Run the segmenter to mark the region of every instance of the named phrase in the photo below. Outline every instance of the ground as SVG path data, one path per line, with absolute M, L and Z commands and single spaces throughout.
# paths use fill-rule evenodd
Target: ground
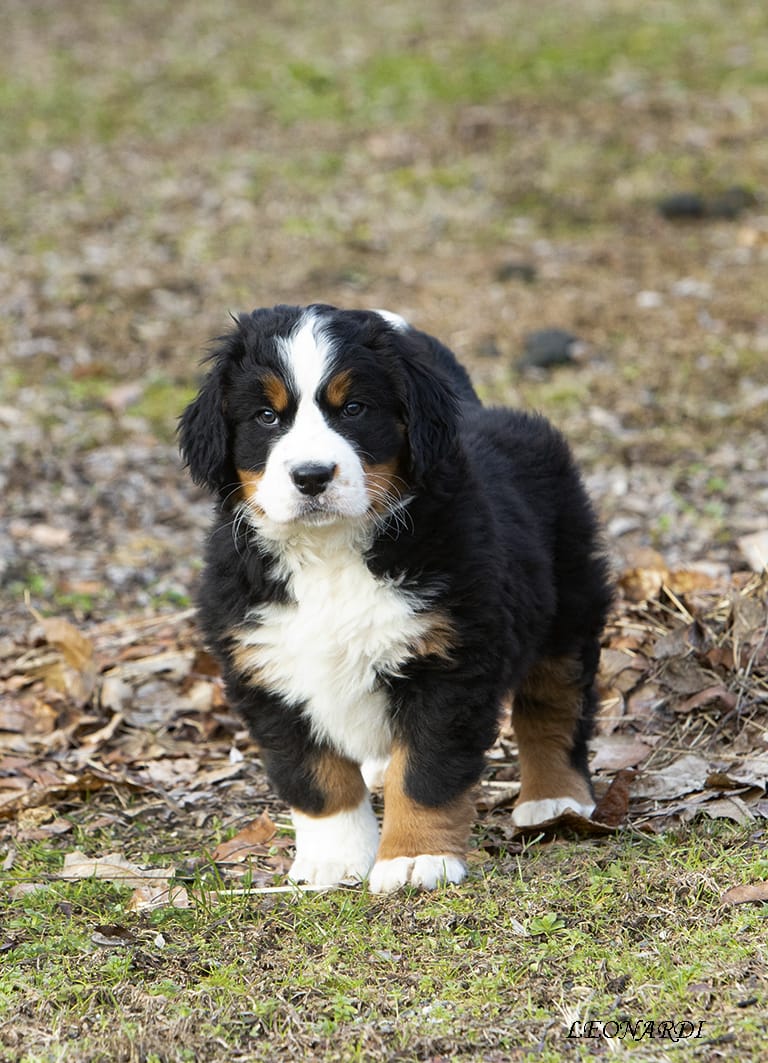
M 748 0 L 524 2 L 317 5 L 188 0 L 170 5 L 7 0 L 4 11 L 5 58 L 0 76 L 0 498 L 0 695 L 0 805 L 2 846 L 0 1058 L 12 1060 L 355 1059 L 558 1059 L 629 1053 L 641 1058 L 757 1059 L 766 1030 L 765 894 L 766 591 L 759 571 L 768 519 L 768 318 L 764 301 L 768 263 L 768 13 Z M 176 418 L 195 389 L 207 343 L 228 327 L 229 314 L 269 303 L 313 301 L 391 308 L 459 352 L 486 400 L 542 409 L 570 437 L 603 520 L 620 588 L 601 671 L 603 702 L 592 762 L 603 798 L 602 826 L 572 822 L 543 837 L 516 836 L 508 821 L 517 778 L 512 737 L 503 731 L 482 787 L 469 883 L 460 889 L 381 901 L 353 888 L 320 895 L 267 894 L 285 869 L 291 834 L 240 725 L 229 713 L 190 612 L 210 503 L 186 478 L 173 443 Z M 704 1022 L 701 1037 L 569 1037 L 575 1020 Z M 526 366 L 531 332 L 553 327 L 574 335 L 562 365 Z M 112 883 L 101 861 L 118 852 L 174 903 L 153 908 L 124 869 Z M 215 850 L 262 813 L 268 818 L 234 858 Z M 82 880 L 61 878 L 74 853 L 86 853 Z

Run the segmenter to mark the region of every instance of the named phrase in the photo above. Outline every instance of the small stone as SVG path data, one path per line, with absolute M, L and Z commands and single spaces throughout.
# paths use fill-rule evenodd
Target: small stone
M 548 368 L 558 365 L 571 363 L 575 361 L 574 355 L 578 342 L 578 338 L 568 331 L 557 328 L 549 328 L 531 332 L 525 337 L 523 355 L 519 363 L 521 367 L 529 367 Z
M 497 281 L 504 282 L 519 280 L 530 285 L 537 279 L 537 271 L 534 265 L 526 261 L 510 260 L 499 265 L 495 271 L 495 277 Z
M 696 193 L 686 192 L 680 192 L 663 197 L 657 203 L 657 209 L 662 216 L 669 220 L 695 220 L 703 218 L 708 213 L 704 198 Z

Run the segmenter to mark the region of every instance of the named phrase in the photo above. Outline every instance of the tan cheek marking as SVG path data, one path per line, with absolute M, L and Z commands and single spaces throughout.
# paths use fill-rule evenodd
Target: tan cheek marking
M 513 705 L 513 724 L 519 751 L 521 783 L 519 803 L 565 796 L 575 797 L 582 804 L 589 804 L 592 798 L 587 780 L 571 764 L 570 757 L 576 728 L 582 711 L 583 694 L 579 684 L 580 666 L 573 658 L 557 658 L 536 665 L 516 695 Z
M 371 499 L 371 508 L 378 513 L 384 512 L 394 503 L 398 502 L 406 491 L 408 485 L 402 474 L 401 460 L 399 455 L 386 462 L 375 464 L 364 464 L 366 488 Z
M 284 382 L 277 376 L 270 373 L 265 376 L 261 382 L 266 399 L 277 413 L 283 413 L 288 407 L 290 400 L 288 390 Z
M 332 377 L 329 382 L 326 389 L 326 397 L 328 402 L 333 406 L 340 407 L 346 402 L 350 391 L 351 381 L 351 374 L 349 370 L 343 370 Z
M 259 512 L 263 512 L 261 508 L 255 500 L 255 496 L 262 478 L 264 474 L 263 470 L 244 470 L 238 469 L 237 473 L 240 484 L 240 496 L 243 501 L 247 501 L 252 508 Z
M 315 779 L 325 798 L 322 817 L 357 808 L 366 797 L 367 791 L 359 766 L 351 760 L 330 752 L 321 753 L 314 768 Z
M 429 619 L 429 628 L 413 642 L 411 649 L 415 657 L 430 656 L 436 656 L 447 661 L 451 659 L 453 650 L 457 647 L 458 638 L 450 616 L 439 610 L 421 614 L 421 616 Z
M 401 746 L 396 746 L 385 775 L 384 790 L 384 816 L 382 834 L 377 860 L 407 856 L 412 857 L 425 854 L 465 857 L 471 825 L 475 814 L 474 787 L 445 805 L 435 808 L 421 805 L 406 793 L 405 782 L 407 763 L 407 750 Z

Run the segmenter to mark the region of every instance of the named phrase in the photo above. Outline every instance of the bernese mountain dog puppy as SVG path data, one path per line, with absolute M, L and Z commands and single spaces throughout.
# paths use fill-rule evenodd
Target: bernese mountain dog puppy
M 279 306 L 242 315 L 211 355 L 212 365 L 199 394 L 180 419 L 180 447 L 193 479 L 218 495 L 218 511 L 208 543 L 198 607 L 203 633 L 222 666 L 228 697 L 250 726 L 272 785 L 292 809 L 297 849 L 289 878 L 317 885 L 367 878 L 371 892 L 386 893 L 408 884 L 424 888 L 461 881 L 474 809 L 473 792 L 497 730 L 501 705 L 513 694 L 513 720 L 519 751 L 521 788 L 513 819 L 520 826 L 538 824 L 570 808 L 588 816 L 594 807 L 586 751 L 595 701 L 594 680 L 610 591 L 597 523 L 566 442 L 542 416 L 482 406 L 464 369 L 444 345 L 389 312 L 349 310 L 319 305 Z M 383 771 L 384 809 L 380 833 L 368 786 L 375 767 Z

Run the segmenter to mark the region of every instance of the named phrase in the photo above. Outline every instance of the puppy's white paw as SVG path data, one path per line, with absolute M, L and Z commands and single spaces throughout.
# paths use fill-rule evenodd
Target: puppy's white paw
M 359 881 L 365 879 L 374 861 L 378 843 L 378 825 L 374 813 L 367 798 L 356 809 L 322 817 L 311 817 L 293 809 L 293 818 L 296 834 L 296 856 L 288 874 L 289 880 L 316 885 L 332 885 L 346 880 Z
M 433 889 L 440 885 L 451 883 L 458 884 L 465 878 L 467 871 L 464 861 L 454 856 L 425 854 L 414 857 L 398 857 L 391 859 L 377 861 L 371 872 L 369 880 L 369 888 L 372 893 L 381 894 L 390 893 L 408 884 L 424 889 Z
M 568 810 L 574 811 L 585 818 L 589 818 L 594 808 L 594 803 L 584 804 L 572 797 L 564 796 L 556 798 L 527 801 L 517 805 L 514 809 L 512 815 L 513 823 L 519 827 L 525 827 L 534 826 L 556 818 L 564 812 Z
M 370 863 L 366 860 L 334 860 L 330 859 L 323 861 L 300 857 L 295 859 L 288 873 L 288 878 L 291 882 L 319 886 L 331 886 L 344 882 L 362 882 L 366 877 L 370 868 Z

